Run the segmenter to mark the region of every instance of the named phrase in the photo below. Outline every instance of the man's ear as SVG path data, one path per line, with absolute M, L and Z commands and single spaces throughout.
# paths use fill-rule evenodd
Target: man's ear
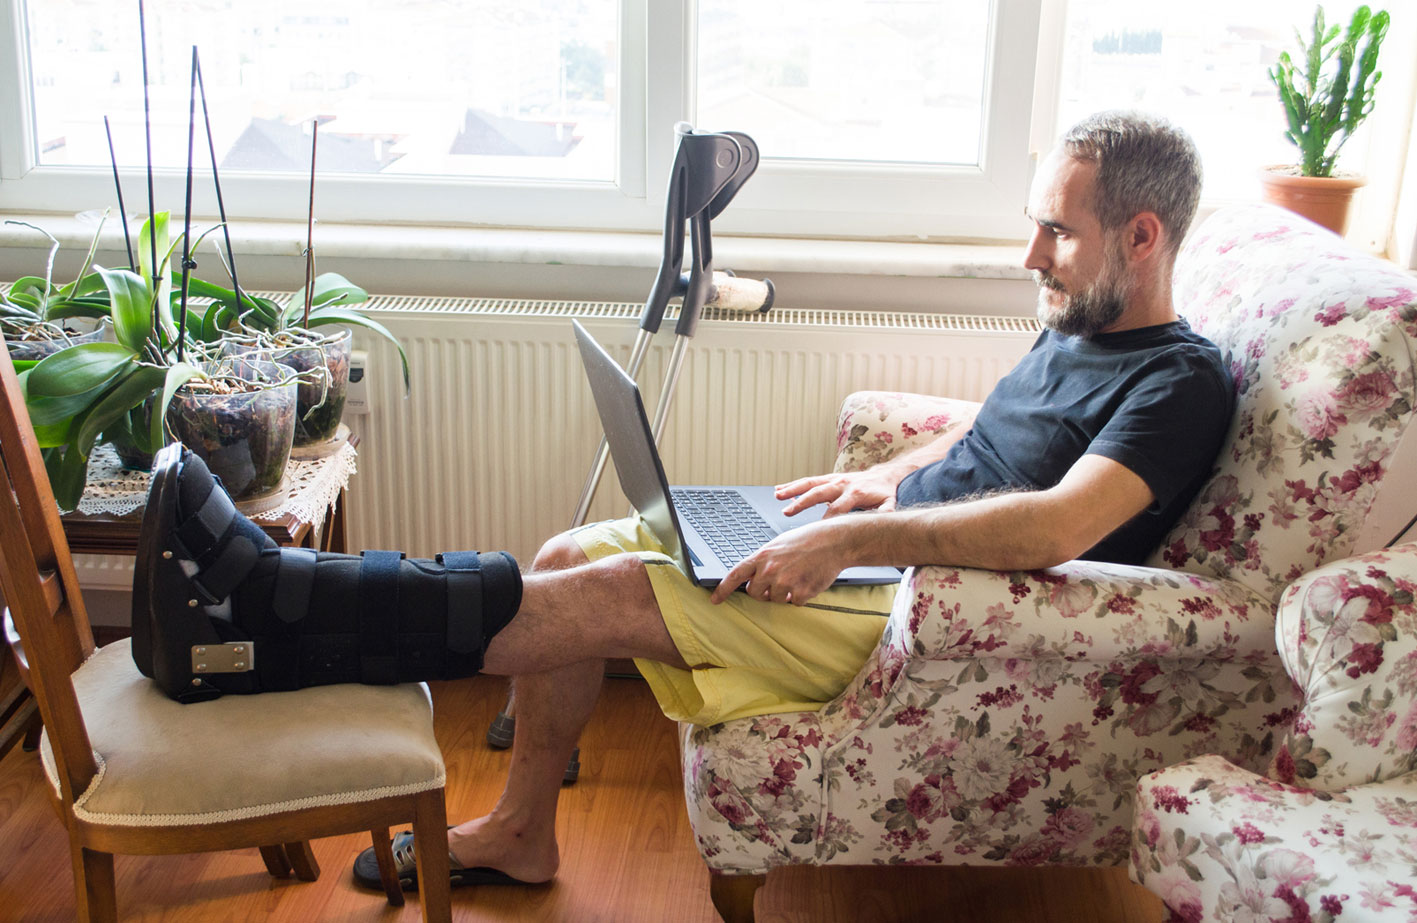
M 1124 240 L 1126 252 L 1132 261 L 1140 261 L 1146 259 L 1159 250 L 1165 232 L 1164 227 L 1158 216 L 1152 212 L 1146 211 L 1137 214 L 1126 227 Z

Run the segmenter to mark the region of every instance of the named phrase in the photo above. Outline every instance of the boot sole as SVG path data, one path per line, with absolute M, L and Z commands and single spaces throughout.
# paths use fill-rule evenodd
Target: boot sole
M 156 584 L 156 569 L 161 561 L 163 523 L 172 523 L 176 493 L 177 470 L 180 464 L 182 445 L 175 443 L 160 450 L 155 458 L 147 502 L 140 527 L 140 536 L 132 589 L 132 629 L 134 661 L 145 676 L 153 677 L 151 642 L 153 611 L 152 589 Z

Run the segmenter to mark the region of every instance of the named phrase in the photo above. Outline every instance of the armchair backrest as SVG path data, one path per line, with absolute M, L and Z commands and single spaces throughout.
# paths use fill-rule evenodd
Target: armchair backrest
M 1259 204 L 1221 209 L 1193 233 L 1178 259 L 1175 287 L 1177 311 L 1224 352 L 1237 386 L 1237 410 L 1215 474 L 1148 563 L 1234 579 L 1276 601 L 1289 583 L 1324 563 L 1388 545 L 1417 515 L 1417 429 L 1412 426 L 1417 399 L 1414 377 L 1414 339 L 1417 335 L 1417 277 L 1344 244 L 1341 239 L 1280 208 Z

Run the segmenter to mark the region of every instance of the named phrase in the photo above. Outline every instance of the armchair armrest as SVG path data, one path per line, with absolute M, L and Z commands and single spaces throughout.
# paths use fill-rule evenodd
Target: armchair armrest
M 1417 544 L 1408 544 L 1347 558 L 1311 572 L 1285 589 L 1278 614 L 1277 634 L 1283 663 L 1304 697 L 1301 712 L 1276 753 L 1270 776 L 1282 782 L 1329 791 L 1386 778 L 1417 769 L 1417 603 Z
M 837 455 L 834 471 L 841 472 L 864 470 L 901 452 L 929 442 L 951 429 L 971 426 L 980 404 L 976 402 L 896 392 L 864 391 L 851 394 L 843 401 L 838 420 Z
M 978 683 L 1006 693 L 1010 686 L 1049 698 L 1063 685 L 1085 690 L 1095 720 L 1124 724 L 1140 735 L 1166 730 L 1204 732 L 1214 718 L 1272 702 L 1276 722 L 1293 714 L 1276 703 L 1292 701 L 1292 693 L 1274 647 L 1273 603 L 1238 582 L 1155 568 L 1075 561 L 1042 571 L 1011 573 L 947 567 L 918 567 L 907 572 L 875 659 L 821 715 L 828 739 L 892 706 L 892 698 L 913 695 L 895 686 Z
M 898 596 L 891 620 L 900 633 L 900 642 L 912 657 L 941 660 L 973 660 L 981 657 L 1047 659 L 1103 663 L 1139 655 L 1233 660 L 1262 650 L 1273 656 L 1272 605 L 1263 597 L 1237 582 L 1164 569 L 1074 560 L 1053 569 L 1012 573 L 948 567 L 915 568 L 907 574 L 910 592 Z
M 1218 756 L 1206 755 L 1143 777 L 1138 783 L 1132 835 L 1130 877 L 1162 898 L 1173 920 L 1239 919 L 1247 911 L 1250 919 L 1408 921 L 1415 902 L 1410 880 L 1411 852 L 1417 844 L 1417 774 L 1410 773 L 1378 783 L 1357 786 L 1330 794 L 1279 783 L 1234 766 Z

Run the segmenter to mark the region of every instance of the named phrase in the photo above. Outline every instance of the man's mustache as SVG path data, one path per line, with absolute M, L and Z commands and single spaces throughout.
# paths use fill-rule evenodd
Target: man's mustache
M 1054 277 L 1038 270 L 1034 270 L 1033 275 L 1035 282 L 1041 287 L 1045 287 L 1057 291 L 1064 291 L 1064 287 L 1062 283 Z

